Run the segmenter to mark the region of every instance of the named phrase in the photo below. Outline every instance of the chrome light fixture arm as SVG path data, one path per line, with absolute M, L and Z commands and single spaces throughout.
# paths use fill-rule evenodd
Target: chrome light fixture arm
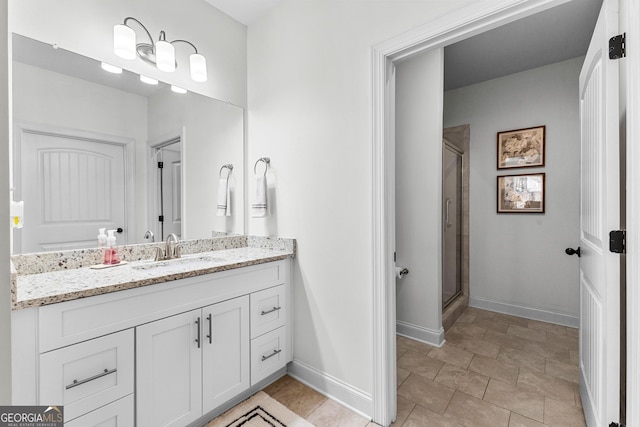
M 181 39 L 177 39 L 170 42 L 172 44 L 180 43 L 185 43 L 191 46 L 194 50 L 197 55 L 198 53 L 198 51 L 195 45 L 192 43 L 186 40 Z
M 125 17 L 123 24 L 130 27 L 131 26 L 126 23 L 131 20 L 137 23 L 144 30 L 148 37 L 152 46 L 156 46 L 155 45 L 153 38 L 148 30 L 140 21 L 135 18 L 131 17 L 127 17 L 126 19 Z M 162 32 L 160 34 L 161 40 L 164 35 L 164 31 L 160 31 Z

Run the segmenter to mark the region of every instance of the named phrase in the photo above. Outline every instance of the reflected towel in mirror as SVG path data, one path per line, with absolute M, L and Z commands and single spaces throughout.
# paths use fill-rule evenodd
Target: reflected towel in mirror
M 218 192 L 217 216 L 231 216 L 230 189 L 228 177 L 226 178 L 219 178 Z

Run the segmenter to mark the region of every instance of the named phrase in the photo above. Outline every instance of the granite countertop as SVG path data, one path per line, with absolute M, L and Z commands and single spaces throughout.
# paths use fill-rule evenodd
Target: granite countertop
M 250 237 L 231 242 L 214 239 L 213 251 L 210 244 L 203 245 L 203 240 L 186 243 L 186 249 L 188 253 L 177 259 L 155 262 L 147 256 L 159 244 L 122 246 L 121 255 L 126 264 L 102 269 L 91 269 L 90 265 L 95 264 L 96 250 L 26 255 L 16 256 L 13 261 L 17 266 L 12 266 L 12 310 L 40 306 L 160 283 L 280 260 L 295 256 L 295 241 L 291 239 L 274 239 Z M 206 244 L 211 239 L 205 239 Z

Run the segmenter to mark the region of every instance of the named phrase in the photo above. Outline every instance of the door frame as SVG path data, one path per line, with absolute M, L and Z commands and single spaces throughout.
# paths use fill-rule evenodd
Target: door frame
M 640 139 L 640 122 L 636 120 L 626 120 L 626 131 L 627 190 L 626 194 L 627 248 L 626 276 L 627 282 L 627 356 L 626 425 L 631 426 L 640 425 L 640 404 L 629 405 L 629 402 L 640 402 L 640 375 L 636 372 L 640 362 L 640 288 L 640 219 L 640 196 L 638 192 L 640 185 L 640 171 L 637 167 L 640 162 L 640 148 L 637 143 Z M 638 47 L 640 43 L 640 3 L 633 0 L 621 0 L 624 12 L 622 27 L 626 32 L 627 48 L 631 47 L 634 51 L 623 60 L 627 62 L 626 117 L 640 117 L 640 78 L 629 78 L 633 76 L 640 76 L 640 59 L 638 55 Z
M 23 134 L 27 133 L 74 139 L 93 141 L 99 143 L 122 146 L 124 150 L 125 192 L 125 213 L 124 224 L 126 228 L 128 241 L 120 244 L 128 244 L 132 243 L 131 239 L 136 235 L 136 227 L 135 166 L 135 139 L 96 132 L 26 121 L 16 121 L 13 128 L 13 187 L 14 200 L 22 200 L 22 187 L 21 183 Z M 12 253 L 21 253 L 22 236 L 19 232 L 13 235 Z
M 395 63 L 429 49 L 441 48 L 445 46 L 516 20 L 562 4 L 569 0 L 501 0 L 488 4 L 472 4 L 378 44 L 372 47 L 373 118 L 372 123 L 372 205 L 373 211 L 372 222 L 373 336 L 373 421 L 386 426 L 395 420 L 397 411 L 396 388 L 396 348 L 395 344 L 396 300 L 394 281 L 393 258 L 395 237 Z M 639 271 L 635 277 L 628 277 L 630 283 L 637 283 Z M 640 236 L 634 235 L 630 242 L 638 242 Z M 640 186 L 640 174 L 633 177 Z M 640 212 L 637 200 L 634 213 Z M 635 348 L 640 351 L 640 342 L 636 342 Z M 640 126 L 636 126 L 636 132 L 640 137 Z M 639 360 L 630 357 L 629 362 Z M 634 395 L 628 394 L 630 402 Z M 640 153 L 634 153 L 635 157 L 640 157 Z

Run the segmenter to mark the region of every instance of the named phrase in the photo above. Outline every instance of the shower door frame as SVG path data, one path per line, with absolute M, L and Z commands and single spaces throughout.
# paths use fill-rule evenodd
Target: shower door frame
M 464 210 L 465 206 L 464 187 L 464 151 L 443 137 L 443 167 L 445 152 L 447 149 L 454 153 L 459 159 L 459 170 L 457 171 L 459 183 L 457 190 L 458 208 L 456 212 L 457 217 L 456 221 L 460 231 L 457 237 L 457 269 L 458 279 L 456 285 L 456 291 L 448 300 L 444 301 L 444 290 L 445 286 L 444 267 L 447 260 L 445 257 L 446 252 L 445 235 L 449 213 L 447 208 L 447 214 L 442 222 L 443 226 L 442 237 L 442 251 L 443 255 L 442 260 L 443 265 L 442 288 L 442 309 L 444 310 L 464 294 L 464 280 L 463 276 L 464 270 Z M 443 214 L 445 211 L 445 207 L 444 192 L 445 188 L 444 167 L 443 168 L 442 190 L 443 192 Z

